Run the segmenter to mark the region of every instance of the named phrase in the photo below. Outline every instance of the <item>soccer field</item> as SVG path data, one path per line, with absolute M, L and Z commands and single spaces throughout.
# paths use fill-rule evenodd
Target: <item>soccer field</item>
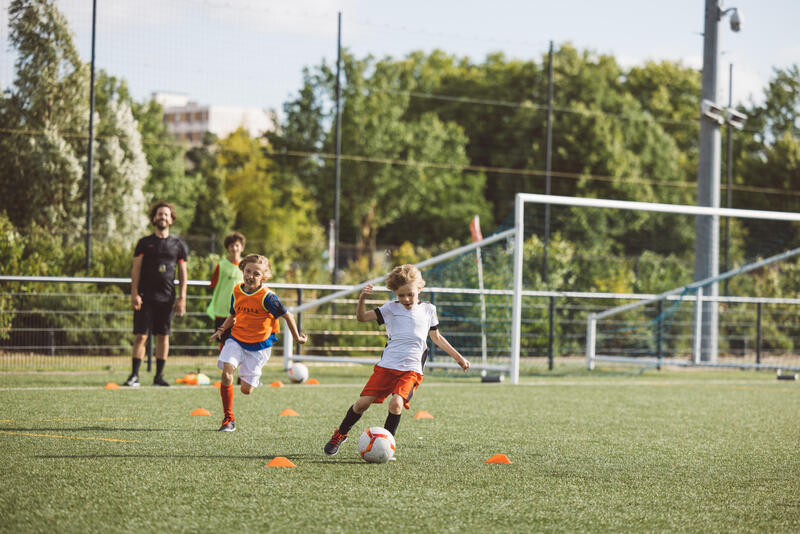
M 234 405 L 238 427 L 235 433 L 216 433 L 221 419 L 219 391 L 211 386 L 153 388 L 146 373 L 139 389 L 104 390 L 105 382 L 123 380 L 122 371 L 66 374 L 0 374 L 0 466 L 4 480 L 0 501 L 2 532 L 166 532 L 239 531 L 272 532 L 579 532 L 591 531 L 800 532 L 800 382 L 778 381 L 773 373 L 734 371 L 626 371 L 523 374 L 520 385 L 482 384 L 476 379 L 428 376 L 399 423 L 397 461 L 373 466 L 358 458 L 356 440 L 365 426 L 383 426 L 386 406 L 373 406 L 358 423 L 336 457 L 323 456 L 322 447 L 371 372 L 368 367 L 309 367 L 321 385 L 262 386 L 247 398 L 237 390 Z M 267 366 L 264 379 L 288 381 L 279 366 Z M 287 456 L 297 467 L 266 467 L 275 456 Z M 513 464 L 486 464 L 485 460 L 497 453 L 506 454 Z M 212 417 L 190 416 L 195 408 L 208 408 Z M 433 419 L 412 418 L 419 409 L 432 413 Z M 287 407 L 300 413 L 296 418 L 279 415 Z

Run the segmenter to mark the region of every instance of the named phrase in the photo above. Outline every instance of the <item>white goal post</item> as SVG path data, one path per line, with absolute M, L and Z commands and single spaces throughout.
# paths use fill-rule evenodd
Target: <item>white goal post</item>
M 800 213 L 794 213 L 707 207 L 697 206 L 654 203 L 587 198 L 555 196 L 536 194 L 517 193 L 515 200 L 515 229 L 513 279 L 511 367 L 510 383 L 518 383 L 519 373 L 523 289 L 522 285 L 523 273 L 524 213 L 526 204 L 551 205 L 645 211 L 689 215 L 718 217 L 730 217 L 769 220 L 800 222 Z M 701 287 L 708 281 L 699 281 L 696 286 Z M 591 339 L 587 339 L 587 355 L 589 350 Z M 592 333 L 587 327 L 587 336 L 591 337 Z

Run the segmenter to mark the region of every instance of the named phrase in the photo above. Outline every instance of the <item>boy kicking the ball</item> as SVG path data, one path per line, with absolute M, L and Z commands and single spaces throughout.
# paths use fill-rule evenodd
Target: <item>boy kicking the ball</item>
M 231 333 L 222 347 L 217 364 L 222 371 L 220 392 L 223 406 L 224 418 L 219 432 L 231 432 L 235 430 L 235 421 L 232 408 L 234 392 L 233 383 L 234 373 L 238 366 L 242 393 L 248 395 L 254 388 L 259 386 L 262 369 L 270 357 L 272 345 L 278 341 L 277 334 L 280 330 L 278 318 L 283 316 L 295 342 L 302 344 L 308 340 L 307 335 L 299 331 L 293 316 L 281 303 L 276 295 L 263 283 L 272 277 L 270 261 L 262 255 L 251 254 L 243 258 L 239 263 L 239 268 L 243 274 L 243 282 L 234 286 L 231 301 L 229 315 L 210 338 L 220 340 L 227 329 L 231 328 Z
M 367 283 L 359 297 L 356 313 L 358 321 L 363 322 L 374 320 L 385 326 L 389 338 L 380 360 L 375 366 L 372 374 L 355 403 L 349 408 L 344 418 L 324 448 L 325 455 L 335 455 L 353 426 L 372 403 L 381 403 L 389 396 L 388 414 L 383 427 L 394 436 L 398 427 L 403 408 L 408 409 L 410 400 L 423 378 L 423 369 L 427 356 L 427 337 L 454 359 L 465 372 L 471 364 L 441 335 L 435 305 L 419 301 L 419 295 L 425 283 L 419 270 L 414 265 L 403 265 L 394 268 L 386 279 L 386 287 L 393 291 L 398 300 L 386 303 L 378 308 L 366 311 L 365 300 L 373 291 L 373 286 Z

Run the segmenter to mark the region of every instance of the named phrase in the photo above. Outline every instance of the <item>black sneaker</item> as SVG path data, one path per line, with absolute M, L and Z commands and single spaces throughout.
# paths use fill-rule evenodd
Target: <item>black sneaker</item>
M 335 455 L 338 451 L 340 446 L 343 442 L 347 440 L 347 434 L 341 434 L 337 428 L 328 443 L 325 444 L 324 449 L 324 453 L 329 456 Z
M 227 418 L 223 420 L 222 425 L 219 429 L 218 431 L 221 432 L 232 432 L 236 430 L 236 428 L 235 423 L 233 419 L 227 419 Z
M 169 387 L 170 385 L 169 383 L 165 381 L 162 375 L 156 375 L 153 381 L 153 385 L 156 386 Z
M 123 384 L 123 386 L 134 387 L 139 387 L 140 385 L 139 380 L 137 375 L 133 374 L 128 377 L 128 378 Z

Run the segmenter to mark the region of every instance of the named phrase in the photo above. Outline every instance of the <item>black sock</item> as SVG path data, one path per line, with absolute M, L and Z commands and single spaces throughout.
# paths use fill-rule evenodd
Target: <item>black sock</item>
M 161 377 L 166 361 L 165 359 L 156 359 L 156 375 Z
M 136 358 L 132 358 L 132 371 L 131 375 L 134 376 L 138 376 L 140 367 L 142 362 L 142 359 Z
M 390 412 L 387 416 L 386 420 L 384 424 L 384 428 L 388 431 L 394 436 L 396 433 L 397 428 L 399 424 L 400 420 L 402 414 L 393 414 Z
M 346 415 L 342 421 L 338 429 L 340 434 L 347 434 L 355 423 L 360 419 L 362 414 L 359 414 L 354 411 L 352 405 L 348 410 Z

